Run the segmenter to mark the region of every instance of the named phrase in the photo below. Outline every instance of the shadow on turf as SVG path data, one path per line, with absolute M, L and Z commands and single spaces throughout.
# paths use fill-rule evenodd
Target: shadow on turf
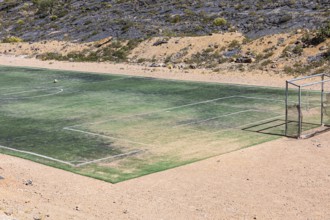
M 288 137 L 293 138 L 297 138 L 297 134 L 298 128 L 297 121 L 290 121 L 289 124 L 289 135 L 285 135 L 285 124 L 286 124 L 285 120 L 280 119 L 276 119 L 274 120 L 273 120 L 257 124 L 244 128 L 241 129 L 244 131 L 254 132 L 258 133 L 270 135 Z M 310 127 L 316 127 L 315 128 L 320 126 L 319 124 L 311 123 L 303 123 L 303 126 Z

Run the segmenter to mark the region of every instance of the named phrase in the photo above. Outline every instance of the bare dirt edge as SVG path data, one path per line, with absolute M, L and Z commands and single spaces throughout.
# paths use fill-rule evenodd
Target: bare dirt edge
M 110 74 L 118 74 L 134 76 L 153 77 L 162 79 L 183 80 L 207 82 L 227 83 L 249 85 L 263 86 L 280 87 L 285 87 L 285 80 L 292 78 L 292 76 L 278 74 L 257 70 L 253 72 L 225 71 L 221 73 L 215 73 L 211 70 L 207 69 L 191 69 L 187 70 L 179 69 L 170 69 L 162 67 L 155 68 L 138 65 L 136 65 L 121 63 L 116 64 L 112 63 L 91 63 L 87 62 L 79 63 L 60 61 L 43 61 L 33 58 L 26 58 L 23 56 L 17 56 L 1 55 L 0 53 L 0 65 L 20 67 L 29 67 L 74 71 L 79 71 Z
M 114 185 L 25 160 L 5 155 L 0 155 L 0 175 L 6 179 L 0 180 L 0 219 L 137 219 L 315 219 L 326 219 L 330 217 L 330 210 L 328 206 L 330 202 L 330 140 L 329 133 L 325 133 L 306 140 L 281 139 L 177 168 L 153 174 Z M 55 62 L 51 64 L 36 60 L 0 56 L 0 65 L 25 66 L 99 72 L 156 74 L 123 64 L 118 65 L 100 64 L 82 64 Z M 251 75 L 251 84 L 254 77 L 256 84 L 266 85 L 255 75 Z M 240 78 L 242 82 L 234 82 L 240 84 L 249 82 L 249 76 Z M 284 79 L 275 79 L 278 86 L 282 86 Z M 203 76 L 199 81 L 208 80 L 210 76 Z M 32 180 L 32 185 L 25 185 L 26 180 Z M 222 77 L 219 82 L 228 82 Z M 268 80 L 272 82 L 273 78 L 269 76 Z M 177 75 L 170 71 L 167 75 L 171 74 Z

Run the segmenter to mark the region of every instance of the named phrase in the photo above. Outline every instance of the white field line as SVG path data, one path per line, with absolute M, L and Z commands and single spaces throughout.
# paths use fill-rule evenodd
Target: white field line
M 235 127 L 232 127 L 218 131 L 213 132 L 209 132 L 201 130 L 194 129 L 190 128 L 186 128 L 186 129 L 198 132 L 202 132 L 206 134 L 204 135 L 209 135 L 216 134 L 224 132 L 231 130 L 237 130 L 245 127 L 251 125 L 257 124 L 263 122 L 264 122 L 275 119 L 285 116 L 286 115 L 281 115 L 277 116 L 261 120 L 250 123 L 249 123 Z M 189 134 L 188 136 L 190 136 Z
M 249 96 L 238 96 L 236 97 L 250 99 L 262 100 L 273 101 L 285 103 L 285 100 L 276 99 L 266 98 L 257 97 Z M 293 101 L 288 101 L 290 104 L 290 102 L 293 103 L 298 103 Z M 307 104 L 309 103 L 303 102 L 301 103 L 303 104 Z
M 248 110 L 246 110 L 232 113 L 224 115 L 222 115 L 215 117 L 210 118 L 198 121 L 191 122 L 174 126 L 174 128 L 176 127 L 180 127 L 189 125 L 194 124 L 198 124 L 209 121 L 224 117 L 226 117 L 238 114 L 244 113 L 247 112 L 256 111 L 258 110 L 250 109 Z
M 152 145 L 147 144 L 139 142 L 137 142 L 125 139 L 113 137 L 112 136 L 102 135 L 97 133 L 89 132 L 77 129 L 76 129 L 69 127 L 65 127 L 62 129 L 67 130 L 77 132 L 90 135 L 95 136 L 106 138 L 110 139 L 119 140 L 125 141 L 130 143 L 137 144 L 145 146 L 152 147 Z
M 277 116 L 269 118 L 262 120 L 261 120 L 254 122 L 246 124 L 236 127 L 235 128 L 235 129 L 239 128 L 243 128 L 250 125 L 255 125 L 255 124 L 257 125 L 259 123 L 264 122 L 275 119 L 280 118 L 286 115 L 280 115 L 278 116 Z
M 83 166 L 89 164 L 100 162 L 105 160 L 118 158 L 123 157 L 134 155 L 139 153 L 143 151 L 144 150 L 136 150 L 132 151 L 125 153 L 115 155 L 103 158 L 98 159 L 85 162 L 74 165 L 77 167 Z
M 50 157 L 43 155 L 27 151 L 14 149 L 15 148 L 11 148 L 0 145 L 0 148 L 16 152 L 27 154 L 39 157 L 53 161 L 68 165 L 72 166 L 76 166 L 75 165 L 69 162 L 60 160 L 55 158 Z
M 284 104 L 285 100 L 276 99 L 266 98 L 257 97 L 249 96 L 248 96 L 236 96 L 240 98 L 252 99 L 263 100 L 272 101 L 283 102 Z
M 0 88 L 0 92 L 2 90 L 9 90 L 19 88 L 27 88 L 25 87 L 10 87 L 6 88 Z
M 34 96 L 23 97 L 15 98 L 0 98 L 0 100 L 13 100 L 24 99 L 37 98 L 42 97 L 53 96 L 63 92 L 65 90 L 61 89 L 60 90 L 54 93 L 42 95 Z
M 36 89 L 23 91 L 8 93 L 4 94 L 0 94 L 3 96 L 17 94 L 28 93 L 38 91 L 36 92 L 41 91 L 56 89 L 59 89 L 63 87 L 54 87 L 52 88 L 46 88 Z
M 69 126 L 66 128 L 78 127 L 82 125 L 88 125 L 99 124 L 110 121 L 114 121 L 124 119 L 140 116 L 148 115 L 161 112 L 168 111 L 185 107 L 191 106 L 208 103 L 220 100 L 221 100 L 238 97 L 236 96 L 227 96 L 229 97 L 224 97 L 213 99 L 197 102 L 174 107 L 161 109 L 160 110 L 144 113 L 134 114 L 132 115 L 120 117 L 112 119 L 105 120 L 96 122 L 89 122 L 75 125 Z

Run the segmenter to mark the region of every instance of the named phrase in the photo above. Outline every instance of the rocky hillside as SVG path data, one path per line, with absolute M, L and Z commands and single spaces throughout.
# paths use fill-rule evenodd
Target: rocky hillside
M 36 41 L 53 39 L 85 42 L 98 40 L 110 36 L 118 38 L 134 39 L 155 36 L 203 35 L 213 33 L 232 31 L 239 31 L 250 37 L 258 37 L 271 34 L 286 32 L 293 29 L 301 28 L 316 29 L 330 17 L 330 0 L 324 0 L 222 0 L 218 1 L 214 0 L 96 0 L 92 1 L 71 0 L 0 0 L 0 39 L 10 35 L 19 37 L 26 41 Z

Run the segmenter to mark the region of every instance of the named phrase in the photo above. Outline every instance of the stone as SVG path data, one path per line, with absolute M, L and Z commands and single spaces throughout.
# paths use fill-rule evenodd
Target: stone
M 324 51 L 328 49 L 328 47 L 326 46 L 322 46 L 318 49 L 321 51 Z
M 189 67 L 191 69 L 196 69 L 197 68 L 197 64 L 190 64 Z
M 242 57 L 237 58 L 235 62 L 238 63 L 251 63 L 255 62 L 255 59 L 251 57 L 244 56 Z
M 30 180 L 25 180 L 24 183 L 26 186 L 33 185 L 33 181 L 29 179 Z
M 163 44 L 167 44 L 169 42 L 166 40 L 163 39 L 159 40 L 154 43 L 153 42 L 153 46 L 158 46 Z

